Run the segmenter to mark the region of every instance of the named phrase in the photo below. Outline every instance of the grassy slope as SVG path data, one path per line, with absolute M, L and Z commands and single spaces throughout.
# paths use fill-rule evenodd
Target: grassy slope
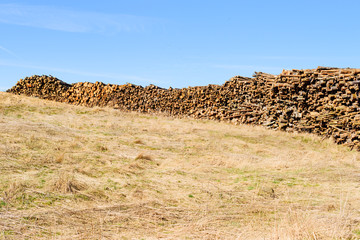
M 225 123 L 174 118 L 121 112 L 116 110 L 95 108 L 91 109 L 0 93 L 0 239 L 101 239 L 155 239 L 159 238 L 182 239 L 309 239 L 360 238 L 360 154 L 334 144 L 329 140 L 321 141 L 317 136 L 270 131 L 260 127 L 236 126 Z

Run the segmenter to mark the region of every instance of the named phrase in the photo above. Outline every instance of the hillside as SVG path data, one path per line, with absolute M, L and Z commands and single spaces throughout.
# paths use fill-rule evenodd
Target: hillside
M 221 122 L 126 112 L 108 108 L 89 108 L 70 105 L 0 92 L 0 239 L 230 239 L 360 239 L 360 153 L 336 144 L 330 139 L 323 140 L 318 136 L 302 133 L 289 133 L 265 129 L 259 126 L 237 125 Z
M 165 89 L 152 85 L 145 87 L 129 84 L 122 85 L 84 82 L 75 83 L 70 85 L 52 76 L 42 76 L 36 75 L 19 80 L 8 92 L 62 102 L 91 107 L 112 107 L 117 109 L 134 111 L 146 113 L 165 113 L 171 116 L 188 116 L 198 119 L 208 119 L 243 124 L 262 125 L 267 128 L 279 130 L 314 133 L 324 138 L 332 137 L 336 143 L 345 145 L 353 149 L 360 150 L 360 69 L 319 67 L 315 69 L 289 70 L 283 70 L 281 74 L 277 75 L 256 72 L 253 78 L 235 76 L 221 85 L 198 86 L 179 89 Z

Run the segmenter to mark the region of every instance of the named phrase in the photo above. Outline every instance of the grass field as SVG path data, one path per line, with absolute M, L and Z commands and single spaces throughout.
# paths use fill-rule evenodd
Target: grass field
M 85 108 L 4 93 L 0 93 L 0 239 L 360 239 L 360 154 L 313 135 L 280 132 L 252 126 L 237 126 L 226 123 L 130 113 L 104 108 Z

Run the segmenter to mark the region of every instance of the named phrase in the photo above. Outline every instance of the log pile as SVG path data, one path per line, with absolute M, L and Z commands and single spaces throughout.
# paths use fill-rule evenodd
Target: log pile
M 309 132 L 328 137 L 333 137 L 336 142 L 360 150 L 360 108 L 359 104 L 360 90 L 360 69 L 346 69 L 318 67 L 317 69 L 297 70 L 284 70 L 280 75 L 273 75 L 260 72 L 256 72 L 253 78 L 248 78 L 236 76 L 221 85 L 212 85 L 179 89 L 165 89 L 152 85 L 145 87 L 130 84 L 122 85 L 105 84 L 100 82 L 93 83 L 81 82 L 69 85 L 51 76 L 34 76 L 22 79 L 12 88 L 8 92 L 20 94 L 85 106 L 107 106 L 119 109 L 152 113 L 162 112 L 174 116 L 185 116 L 241 123 L 263 125 L 269 128 L 291 131 Z
M 52 100 L 57 101 L 62 101 L 62 94 L 66 92 L 71 85 L 68 84 L 52 76 L 44 76 L 46 75 L 41 76 L 35 75 L 33 76 L 18 80 L 17 84 L 7 91 L 8 92 L 30 96 L 38 97 L 44 99 Z

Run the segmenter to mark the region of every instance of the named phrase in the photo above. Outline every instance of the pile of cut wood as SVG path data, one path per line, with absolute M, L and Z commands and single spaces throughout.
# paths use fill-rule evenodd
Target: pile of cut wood
M 22 79 L 12 88 L 8 92 L 20 94 L 85 106 L 107 106 L 125 110 L 145 112 L 160 112 L 175 116 L 187 116 L 240 123 L 263 125 L 269 128 L 291 131 L 310 132 L 329 137 L 333 137 L 337 143 L 345 144 L 360 151 L 360 115 L 359 111 L 360 83 L 360 69 L 347 69 L 318 67 L 317 69 L 299 70 L 285 70 L 279 75 L 274 75 L 258 72 L 251 78 L 237 76 L 221 85 L 212 85 L 179 89 L 165 89 L 152 85 L 145 87 L 130 84 L 122 85 L 105 84 L 100 82 L 93 83 L 81 82 L 69 85 L 51 76 L 33 76 Z
M 16 94 L 20 94 L 37 97 L 45 99 L 58 101 L 62 101 L 62 94 L 66 92 L 71 85 L 68 84 L 52 76 L 47 76 L 43 75 L 43 76 L 34 75 L 34 76 L 24 78 L 19 80 L 16 85 L 6 91 Z

